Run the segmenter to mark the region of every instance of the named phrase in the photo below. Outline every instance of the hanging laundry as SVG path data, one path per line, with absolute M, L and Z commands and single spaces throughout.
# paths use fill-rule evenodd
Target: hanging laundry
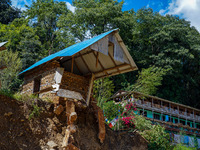
M 168 122 L 169 121 L 169 117 L 170 116 L 166 115 L 165 120 L 166 121 Z
M 200 139 L 197 139 L 198 147 L 199 149 L 200 147 Z
M 184 142 L 185 144 L 189 144 L 189 136 L 184 136 Z
M 180 143 L 180 135 L 174 134 L 174 142 L 176 143 Z
M 189 147 L 194 147 L 194 138 L 193 137 L 189 137 Z

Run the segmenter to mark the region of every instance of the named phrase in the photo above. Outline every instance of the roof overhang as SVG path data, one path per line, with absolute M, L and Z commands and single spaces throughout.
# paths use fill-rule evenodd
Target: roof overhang
M 124 73 L 132 71 L 137 70 L 137 66 L 136 65 L 129 53 L 117 30 L 116 29 L 111 31 L 104 33 L 92 39 L 73 45 L 61 51 L 47 57 L 43 59 L 27 69 L 20 73 L 21 74 L 26 73 L 24 72 L 29 72 L 36 67 L 42 64 L 48 63 L 55 60 L 59 61 L 62 67 L 64 67 L 66 71 L 73 72 L 73 73 L 85 76 L 89 75 L 94 74 L 96 80 L 97 79 L 107 77 Z M 48 58 L 51 57 L 52 59 Z
M 6 49 L 5 44 L 8 42 L 3 42 L 1 43 L 0 44 L 0 51 L 2 51 Z

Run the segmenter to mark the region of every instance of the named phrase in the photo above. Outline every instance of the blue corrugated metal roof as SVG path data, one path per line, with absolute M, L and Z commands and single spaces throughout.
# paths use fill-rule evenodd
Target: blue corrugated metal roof
M 31 66 L 20 73 L 21 74 L 22 74 L 36 67 L 49 61 L 54 59 L 54 58 L 67 56 L 71 56 L 77 53 L 93 44 L 107 35 L 113 32 L 114 31 L 118 30 L 119 29 L 115 29 L 110 31 L 109 31 L 99 35 L 91 39 L 75 44 L 58 52 L 48 56 L 37 62 Z

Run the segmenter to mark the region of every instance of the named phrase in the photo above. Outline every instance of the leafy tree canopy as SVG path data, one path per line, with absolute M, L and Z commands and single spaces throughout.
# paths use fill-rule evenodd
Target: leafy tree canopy
M 11 22 L 16 18 L 20 18 L 21 11 L 19 9 L 12 6 L 11 7 L 12 3 L 11 5 L 11 0 L 1 0 L 0 5 L 0 23 L 5 24 L 7 24 Z

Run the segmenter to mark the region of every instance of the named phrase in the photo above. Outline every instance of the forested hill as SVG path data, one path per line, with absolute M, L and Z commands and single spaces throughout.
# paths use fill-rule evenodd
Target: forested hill
M 189 22 L 174 16 L 167 15 L 163 16 L 149 8 L 147 9 L 141 9 L 136 12 L 134 10 L 122 11 L 123 2 L 119 2 L 112 0 L 74 0 L 72 5 L 76 7 L 75 12 L 68 10 L 65 2 L 61 2 L 50 0 L 36 0 L 22 13 L 17 9 L 11 6 L 10 0 L 4 0 L 0 5 L 0 42 L 8 41 L 7 47 L 8 51 L 2 52 L 0 54 L 5 60 L 8 66 L 14 66 L 14 69 L 6 69 L 0 73 L 1 75 L 2 88 L 17 90 L 22 81 L 17 75 L 19 71 L 26 68 L 42 58 L 57 51 L 61 50 L 71 45 L 115 28 L 119 28 L 120 34 L 140 70 L 151 67 L 160 68 L 162 74 L 161 83 L 156 85 L 157 90 L 150 90 L 148 94 L 153 94 L 163 98 L 195 107 L 200 108 L 200 45 L 200 34 Z M 137 79 L 138 72 L 132 72 L 126 74 L 120 75 L 112 78 L 115 86 L 115 90 L 122 89 L 130 89 Z M 11 10 L 14 15 L 4 15 Z M 164 74 L 162 69 L 164 69 Z

